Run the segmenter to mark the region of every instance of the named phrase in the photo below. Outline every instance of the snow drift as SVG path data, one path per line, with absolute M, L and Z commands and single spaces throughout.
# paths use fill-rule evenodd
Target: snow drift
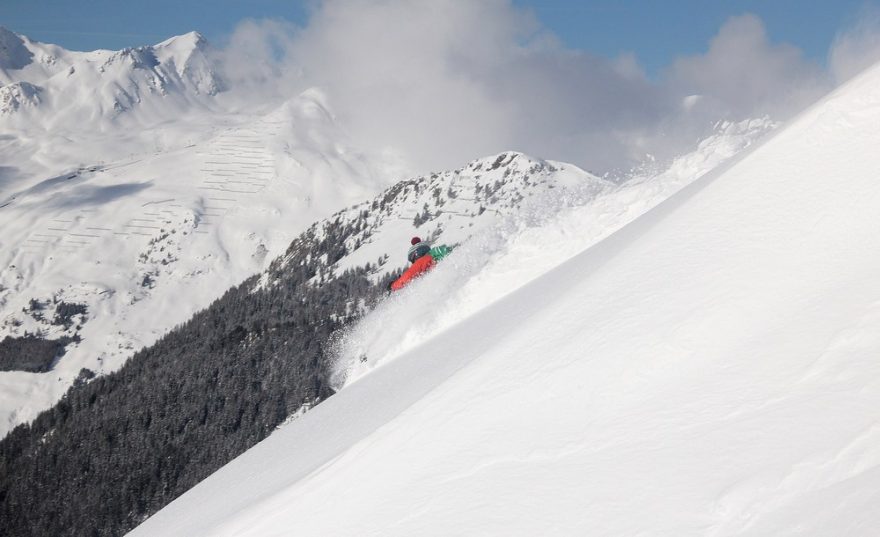
M 738 163 L 700 179 L 625 228 L 364 377 L 225 467 L 135 530 L 131 535 L 583 535 L 874 535 L 880 524 L 880 333 L 880 228 L 880 152 L 880 66 L 844 85 Z M 560 242 L 541 242 L 542 248 L 556 248 Z

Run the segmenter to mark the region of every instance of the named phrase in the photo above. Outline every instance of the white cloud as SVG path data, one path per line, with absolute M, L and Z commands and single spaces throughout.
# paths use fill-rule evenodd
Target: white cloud
M 671 83 L 685 93 L 699 94 L 711 99 L 734 114 L 769 114 L 786 116 L 813 102 L 829 89 L 824 74 L 818 65 L 804 59 L 800 50 L 788 44 L 774 44 L 769 41 L 763 22 L 754 15 L 748 14 L 729 18 L 711 42 L 706 54 L 678 59 L 671 68 Z
M 847 80 L 880 61 L 880 10 L 866 5 L 862 10 L 856 24 L 852 27 L 837 35 L 829 53 L 828 63 L 830 71 L 836 82 L 840 83 Z
M 416 172 L 456 167 L 471 159 L 511 149 L 546 158 L 568 161 L 599 172 L 633 164 L 649 152 L 667 158 L 682 150 L 722 116 L 737 118 L 765 114 L 782 119 L 817 97 L 826 87 L 821 70 L 789 45 L 770 43 L 759 19 L 750 15 L 732 18 L 720 30 L 705 54 L 678 60 L 659 82 L 647 79 L 633 54 L 610 59 L 565 47 L 530 14 L 506 0 L 461 1 L 326 0 L 318 4 L 304 29 L 280 21 L 248 21 L 234 33 L 226 54 L 227 78 L 238 79 L 233 87 L 247 86 L 247 98 L 253 101 L 259 96 L 289 97 L 311 86 L 323 88 L 339 120 L 359 145 L 371 150 L 396 149 Z
M 307 82 L 326 88 L 336 111 L 357 138 L 369 140 L 379 146 L 402 146 L 419 168 L 445 168 L 479 156 L 514 148 L 595 166 L 610 165 L 620 157 L 619 143 L 602 134 L 620 126 L 653 121 L 658 110 L 656 92 L 648 83 L 619 72 L 611 62 L 583 52 L 565 50 L 528 14 L 501 0 L 474 2 L 446 1 L 416 2 L 326 1 L 299 37 L 290 59 L 302 69 Z

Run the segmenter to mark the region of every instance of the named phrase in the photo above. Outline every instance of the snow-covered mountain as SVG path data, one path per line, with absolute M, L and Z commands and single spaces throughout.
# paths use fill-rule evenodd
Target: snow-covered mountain
M 615 209 L 624 189 L 564 211 L 537 226 L 522 229 L 485 258 L 465 245 L 425 278 L 368 316 L 344 338 L 340 360 L 346 361 L 349 340 L 372 362 L 340 391 L 210 477 L 130 533 L 135 536 L 330 534 L 337 535 L 768 535 L 874 535 L 880 523 L 880 452 L 876 448 L 880 426 L 880 337 L 875 327 L 880 319 L 880 236 L 878 232 L 880 152 L 880 65 L 847 83 L 758 147 L 697 180 L 629 224 Z M 391 347 L 376 327 L 390 329 L 429 315 L 438 322 L 395 334 L 409 341 Z M 557 250 L 576 251 L 566 261 L 539 268 L 534 278 L 509 277 Z M 528 281 L 502 290 L 479 285 L 469 286 L 471 308 L 455 293 L 457 285 L 498 280 Z M 464 282 L 456 274 L 471 258 L 479 268 Z M 439 295 L 449 300 L 425 309 L 425 301 Z
M 41 359 L 29 362 L 25 371 L 0 371 L 0 435 L 54 403 L 79 376 L 116 370 L 131 354 L 221 295 L 224 290 L 266 267 L 307 225 L 345 206 L 373 195 L 395 180 L 379 159 L 371 159 L 350 146 L 320 90 L 309 90 L 271 109 L 246 112 L 224 108 L 214 99 L 224 87 L 213 68 L 210 47 L 197 32 L 173 38 L 157 45 L 119 51 L 71 52 L 0 29 L 0 203 L 0 340 L 36 334 L 67 348 L 62 360 L 53 360 L 55 348 L 24 340 L 19 343 L 39 347 Z M 17 342 L 9 352 L 24 354 Z
M 155 149 L 117 161 L 104 161 L 98 148 L 85 165 L 18 180 L 0 196 L 0 262 L 5 267 L 0 276 L 0 338 L 38 332 L 44 338 L 78 337 L 49 373 L 0 372 L 0 433 L 49 406 L 63 394 L 84 367 L 99 374 L 115 370 L 134 352 L 218 297 L 224 290 L 263 268 L 306 226 L 334 210 L 367 197 L 388 181 L 361 155 L 340 143 L 344 139 L 316 91 L 295 98 L 268 115 L 211 126 L 206 140 L 164 150 Z M 1 155 L 17 151 L 13 140 L 0 150 Z M 59 308 L 70 313 L 72 304 L 78 313 L 58 316 Z
M 441 330 L 451 317 L 434 313 L 479 308 L 481 302 L 502 296 L 634 218 L 706 171 L 740 152 L 773 125 L 763 120 L 723 125 L 692 154 L 676 160 L 664 173 L 637 177 L 621 187 L 571 166 L 508 152 L 478 160 L 458 170 L 427 175 L 397 183 L 374 198 L 338 212 L 305 229 L 269 268 L 228 289 L 218 286 L 196 297 L 195 292 L 223 279 L 222 275 L 204 271 L 178 282 L 179 269 L 188 263 L 175 256 L 153 259 L 155 271 L 118 283 L 121 289 L 148 290 L 139 301 L 101 303 L 94 309 L 58 298 L 30 301 L 11 315 L 58 338 L 78 338 L 48 375 L 14 373 L 22 386 L 80 366 L 74 358 L 90 358 L 80 350 L 101 341 L 101 331 L 116 328 L 119 317 L 130 317 L 125 328 L 146 340 L 188 306 L 179 300 L 199 300 L 215 291 L 223 296 L 140 351 L 124 350 L 113 357 L 118 370 L 70 390 L 65 398 L 25 427 L 16 428 L 0 445 L 7 456 L 0 457 L 1 518 L 6 518 L 12 533 L 70 535 L 94 532 L 116 534 L 128 530 L 266 436 L 285 419 L 292 419 L 392 356 L 386 343 L 396 343 L 398 351 L 432 331 Z M 422 312 L 405 311 L 376 327 L 374 314 L 341 341 L 338 334 L 384 294 L 384 284 L 405 265 L 404 256 L 412 234 L 459 247 L 447 263 L 460 284 L 444 296 L 421 295 Z M 569 222 L 578 242 L 550 250 L 522 248 L 521 236 L 587 204 L 586 218 Z M 528 262 L 507 266 L 502 277 L 482 278 L 483 269 L 506 246 L 517 248 Z M 45 350 L 46 341 L 18 338 L 0 351 L 26 346 Z M 240 227 L 254 224 L 246 219 L 214 239 L 219 246 L 228 244 Z M 185 225 L 179 233 L 157 230 L 158 236 L 187 237 L 197 232 Z M 227 247 L 231 256 L 249 256 L 252 249 Z M 390 300 L 379 306 L 387 313 L 406 301 Z M 109 304 L 117 306 L 118 315 L 103 315 Z M 221 256 L 217 270 L 232 270 Z M 161 308 L 163 318 L 151 316 L 151 307 Z M 84 322 L 95 327 L 89 334 L 78 325 Z M 171 243 L 159 246 L 158 255 L 165 255 Z M 469 297 L 468 288 L 477 285 L 480 291 Z M 232 188 L 222 183 L 209 188 Z M 91 494 L 76 494 L 85 487 Z
M 129 528 L 267 434 L 291 411 L 298 415 L 331 393 L 323 358 L 330 325 L 341 326 L 362 311 L 376 284 L 404 266 L 404 254 L 412 235 L 457 246 L 457 252 L 433 278 L 446 286 L 420 287 L 417 308 L 411 290 L 396 295 L 338 340 L 334 388 L 349 386 L 436 333 L 510 293 L 623 226 L 702 175 L 738 154 L 776 125 L 766 119 L 716 125 L 716 133 L 671 164 L 643 170 L 621 185 L 603 180 L 572 166 L 510 151 L 477 160 L 459 169 L 413 177 L 382 190 L 400 177 L 396 167 L 352 147 L 321 90 L 312 89 L 272 108 L 263 102 L 249 110 L 228 107 L 209 45 L 196 33 L 174 38 L 157 45 L 121 51 L 71 52 L 0 29 L 0 226 L 0 364 L 12 371 L 0 371 L 0 435 L 54 404 L 70 386 L 113 371 L 119 372 L 73 391 L 31 428 L 19 428 L 4 446 L 9 499 L 2 507 L 19 530 L 29 525 L 16 499 L 40 514 L 73 492 L 67 487 L 91 483 L 92 495 L 77 500 L 50 522 L 38 514 L 47 533 L 89 529 L 81 513 L 94 511 L 105 531 Z M 79 471 L 113 458 L 109 471 Z M 558 246 L 549 250 L 531 240 L 538 234 Z M 338 297 L 347 284 L 358 299 L 346 302 Z M 33 498 L 63 474 L 65 484 Z M 254 385 L 261 385 L 265 397 L 247 396 Z
M 410 234 L 418 233 L 437 240 L 464 241 L 468 233 L 483 233 L 505 218 L 516 218 L 528 201 L 560 190 L 586 196 L 609 187 L 608 183 L 570 166 L 532 159 L 518 153 L 506 153 L 472 163 L 461 170 L 416 178 L 391 187 L 374 200 L 340 212 L 306 229 L 265 273 L 252 275 L 239 285 L 224 290 L 222 297 L 131 357 L 119 370 L 71 390 L 62 401 L 37 417 L 28 427 L 18 427 L 1 443 L 0 472 L 0 518 L 7 519 L 11 534 L 77 535 L 90 532 L 118 534 L 129 529 L 262 438 L 293 413 L 299 413 L 332 394 L 330 357 L 326 352 L 335 333 L 384 292 L 384 281 L 403 264 Z M 80 321 L 72 305 L 58 301 L 39 310 L 43 320 Z M 69 499 L 79 487 L 89 488 L 90 494 Z M 62 513 L 55 508 L 59 501 L 65 504 Z M 374 258 L 375 251 L 387 252 Z
M 54 403 L 76 380 L 117 370 L 132 354 L 219 297 L 225 289 L 266 268 L 309 225 L 346 206 L 368 198 L 398 179 L 392 166 L 351 146 L 319 89 L 310 90 L 267 112 L 228 111 L 214 99 L 224 85 L 214 72 L 210 46 L 195 32 L 156 45 L 121 51 L 71 52 L 0 29 L 0 77 L 8 104 L 0 118 L 0 263 L 0 338 L 33 335 L 57 342 L 55 347 L 40 346 L 42 359 L 22 370 L 0 372 L 0 435 Z M 476 161 L 463 169 L 410 179 L 382 195 L 390 200 L 377 211 L 372 201 L 336 216 L 347 222 L 368 213 L 364 228 L 348 247 L 354 252 L 330 270 L 339 271 L 392 255 L 415 233 L 456 243 L 511 218 L 553 188 L 580 182 L 589 175 L 570 166 L 507 153 Z M 741 150 L 774 125 L 768 120 L 718 125 L 717 133 L 659 175 L 652 172 L 630 181 L 659 190 L 622 198 L 630 218 Z M 377 276 L 401 267 L 403 257 L 385 262 Z M 590 193 L 610 186 L 592 177 Z
M 333 149 L 314 153 L 324 140 L 297 138 L 296 128 L 313 134 L 329 118 L 308 94 L 252 127 L 221 130 L 212 141 L 179 150 L 160 153 L 138 161 L 75 170 L 11 195 L 2 209 L 8 232 L 2 239 L 7 269 L 0 281 L 0 337 L 37 333 L 50 340 L 76 339 L 48 372 L 0 372 L 0 405 L 5 429 L 28 419 L 57 400 L 85 369 L 98 374 L 115 370 L 134 352 L 209 303 L 225 289 L 267 266 L 305 225 L 342 200 L 353 201 L 369 192 L 371 185 L 356 183 L 371 171 L 360 161 L 333 168 L 322 158 Z M 475 161 L 464 168 L 399 182 L 375 201 L 365 202 L 311 227 L 315 234 L 331 223 L 364 219 L 363 228 L 347 240 L 350 253 L 326 269 L 334 273 L 371 262 L 378 264 L 376 277 L 401 267 L 405 258 L 389 259 L 414 234 L 454 244 L 497 226 L 540 220 L 550 209 L 537 201 L 549 199 L 548 190 L 568 186 L 569 200 L 553 197 L 556 203 L 578 204 L 599 192 L 612 190 L 620 202 L 615 208 L 630 219 L 748 145 L 773 125 L 764 120 L 724 126 L 693 154 L 679 159 L 660 176 L 635 178 L 627 188 L 619 188 L 568 165 L 535 160 L 521 154 L 507 153 Z
M 128 160 L 147 154 L 181 148 L 213 138 L 218 127 L 247 123 L 255 119 L 254 114 L 234 113 L 216 100 L 226 87 L 218 74 L 214 51 L 201 35 L 195 32 L 169 39 L 157 45 L 111 51 L 78 52 L 35 41 L 0 26 L 0 150 L 4 153 L 0 170 L 0 198 L 33 185 L 40 179 L 67 172 L 74 168 Z
M 51 44 L 39 43 L 0 26 L 0 115 L 6 123 L 33 128 L 35 122 L 46 127 L 65 126 L 77 121 L 91 128 L 102 127 L 101 120 L 110 120 L 127 111 L 137 110 L 154 120 L 158 117 L 169 117 L 176 110 L 166 102 L 172 99 L 190 106 L 210 103 L 204 98 L 215 95 L 225 87 L 210 57 L 212 52 L 206 40 L 196 32 L 172 38 L 157 45 L 132 48 L 116 51 L 73 52 Z

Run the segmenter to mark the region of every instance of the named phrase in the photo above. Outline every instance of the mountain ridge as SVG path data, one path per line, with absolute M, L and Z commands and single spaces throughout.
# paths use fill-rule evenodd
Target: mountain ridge
M 0 100 L 0 114 L 7 116 L 6 121 L 18 126 L 32 126 L 36 121 L 46 127 L 63 122 L 68 128 L 77 126 L 87 117 L 92 128 L 98 117 L 110 122 L 125 112 L 134 112 L 155 98 L 173 98 L 192 106 L 211 106 L 210 98 L 222 92 L 225 86 L 211 57 L 213 48 L 201 34 L 194 32 L 170 38 L 158 44 L 127 48 L 117 51 L 76 52 L 34 41 L 8 30 L 0 32 L 0 82 L 4 85 L 25 84 L 38 89 L 44 98 L 28 108 L 5 105 Z M 162 108 L 150 105 L 150 114 L 156 115 Z

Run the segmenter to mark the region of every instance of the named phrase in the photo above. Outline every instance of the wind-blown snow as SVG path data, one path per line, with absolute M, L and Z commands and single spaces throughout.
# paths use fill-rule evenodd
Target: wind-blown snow
M 632 223 L 536 279 L 370 373 L 223 468 L 131 533 L 135 535 L 558 535 L 875 535 L 880 523 L 880 334 L 880 228 L 880 152 L 880 70 L 878 66 L 842 87 L 739 162 L 702 178 Z M 428 275 L 422 287 L 442 281 Z

